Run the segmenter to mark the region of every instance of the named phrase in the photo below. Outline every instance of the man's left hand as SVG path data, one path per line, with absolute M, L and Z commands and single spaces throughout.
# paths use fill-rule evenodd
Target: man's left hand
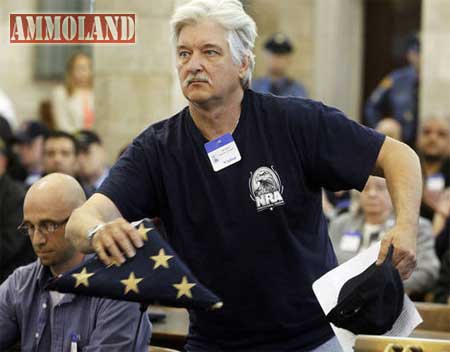
M 392 244 L 394 248 L 393 256 L 392 260 L 393 264 L 398 270 L 403 281 L 410 277 L 416 266 L 416 248 L 417 226 L 403 226 L 397 225 L 384 235 L 381 242 L 381 246 L 377 261 L 377 265 L 383 263 L 387 255 L 390 245 Z

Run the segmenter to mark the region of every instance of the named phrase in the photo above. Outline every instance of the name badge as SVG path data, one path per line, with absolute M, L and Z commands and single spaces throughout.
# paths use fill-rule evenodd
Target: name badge
M 214 171 L 216 172 L 221 170 L 227 167 L 240 161 L 241 160 L 241 156 L 238 149 L 236 144 L 231 134 L 227 133 L 222 136 L 207 143 L 204 146 L 209 158 Z
M 426 189 L 433 192 L 438 192 L 442 191 L 445 187 L 445 181 L 444 176 L 440 173 L 436 174 L 428 177 L 426 181 Z
M 343 236 L 341 239 L 340 245 L 340 249 L 344 251 L 354 252 L 358 251 L 359 248 L 361 243 L 361 235 L 359 232 L 355 231 L 346 231 L 348 232 L 344 232 Z

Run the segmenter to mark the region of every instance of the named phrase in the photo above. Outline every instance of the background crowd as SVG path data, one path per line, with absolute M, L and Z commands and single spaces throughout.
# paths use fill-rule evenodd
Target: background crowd
M 16 230 L 22 221 L 22 209 L 25 192 L 33 184 L 45 175 L 56 172 L 63 173 L 74 177 L 80 182 L 87 197 L 93 194 L 108 174 L 107 152 L 98 133 L 94 130 L 95 120 L 92 59 L 84 53 L 76 53 L 67 63 L 66 79 L 53 92 L 48 101 L 48 106 L 39 117 L 19 123 L 6 91 L 0 94 L 0 249 L 0 282 L 4 281 L 16 268 L 36 259 L 28 237 Z M 450 129 L 448 117 L 435 115 L 419 116 L 417 92 L 420 81 L 420 42 L 416 36 L 412 36 L 406 47 L 407 66 L 390 73 L 385 77 L 380 77 L 380 83 L 366 103 L 362 120 L 369 126 L 389 136 L 405 142 L 414 148 L 421 158 L 424 180 L 419 234 L 417 241 L 417 268 L 411 278 L 404 282 L 405 290 L 414 300 L 424 300 L 449 303 L 450 287 Z M 385 181 L 381 178 L 371 177 L 362 193 L 351 191 L 332 192 L 323 190 L 323 209 L 329 221 L 330 237 L 340 263 L 346 261 L 378 239 L 393 225 L 394 212 Z M 281 33 L 276 33 L 264 44 L 267 72 L 265 76 L 255 78 L 251 88 L 259 92 L 285 96 L 308 97 L 308 93 L 302 83 L 287 74 L 294 48 L 289 38 Z

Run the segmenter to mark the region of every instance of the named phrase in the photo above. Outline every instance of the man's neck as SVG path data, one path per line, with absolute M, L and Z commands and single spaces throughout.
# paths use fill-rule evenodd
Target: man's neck
M 50 266 L 50 270 L 55 277 L 68 271 L 76 266 L 82 262 L 84 258 L 84 254 L 77 252 L 71 258 L 60 264 L 52 266 Z
M 82 181 L 86 184 L 90 186 L 94 186 L 97 181 L 98 180 L 100 179 L 105 171 L 105 168 L 104 168 L 100 170 L 98 170 L 92 175 L 83 179 Z
M 285 78 L 286 78 L 286 75 L 284 74 L 275 74 L 271 73 L 269 76 L 272 82 L 276 82 L 280 81 Z
M 201 105 L 193 103 L 189 103 L 189 108 L 193 121 L 204 137 L 209 140 L 212 140 L 221 136 L 226 133 L 233 133 L 238 123 L 241 112 L 241 103 L 243 98 L 244 92 L 242 89 L 238 89 L 227 101 L 222 100 L 216 104 L 209 104 Z
M 438 158 L 434 159 L 430 158 L 424 158 L 423 166 L 425 171 L 426 176 L 430 176 L 435 174 L 439 172 L 442 168 L 443 160 Z
M 42 163 L 35 163 L 37 164 L 33 164 L 28 167 L 27 170 L 29 174 L 35 174 L 42 173 L 43 171 Z
M 384 224 L 387 220 L 389 216 L 389 212 L 384 212 L 386 213 L 379 213 L 365 214 L 365 222 L 366 224 L 375 225 L 380 225 Z

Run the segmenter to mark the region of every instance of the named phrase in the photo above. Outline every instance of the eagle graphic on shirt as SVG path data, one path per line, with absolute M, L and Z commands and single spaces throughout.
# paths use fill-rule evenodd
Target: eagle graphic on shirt
M 261 211 L 267 209 L 273 210 L 274 206 L 279 206 L 285 204 L 282 195 L 283 191 L 283 187 L 281 184 L 281 180 L 278 174 L 272 166 L 271 167 L 261 166 L 254 173 L 250 172 L 249 186 L 250 194 L 250 198 L 256 203 L 257 211 Z

